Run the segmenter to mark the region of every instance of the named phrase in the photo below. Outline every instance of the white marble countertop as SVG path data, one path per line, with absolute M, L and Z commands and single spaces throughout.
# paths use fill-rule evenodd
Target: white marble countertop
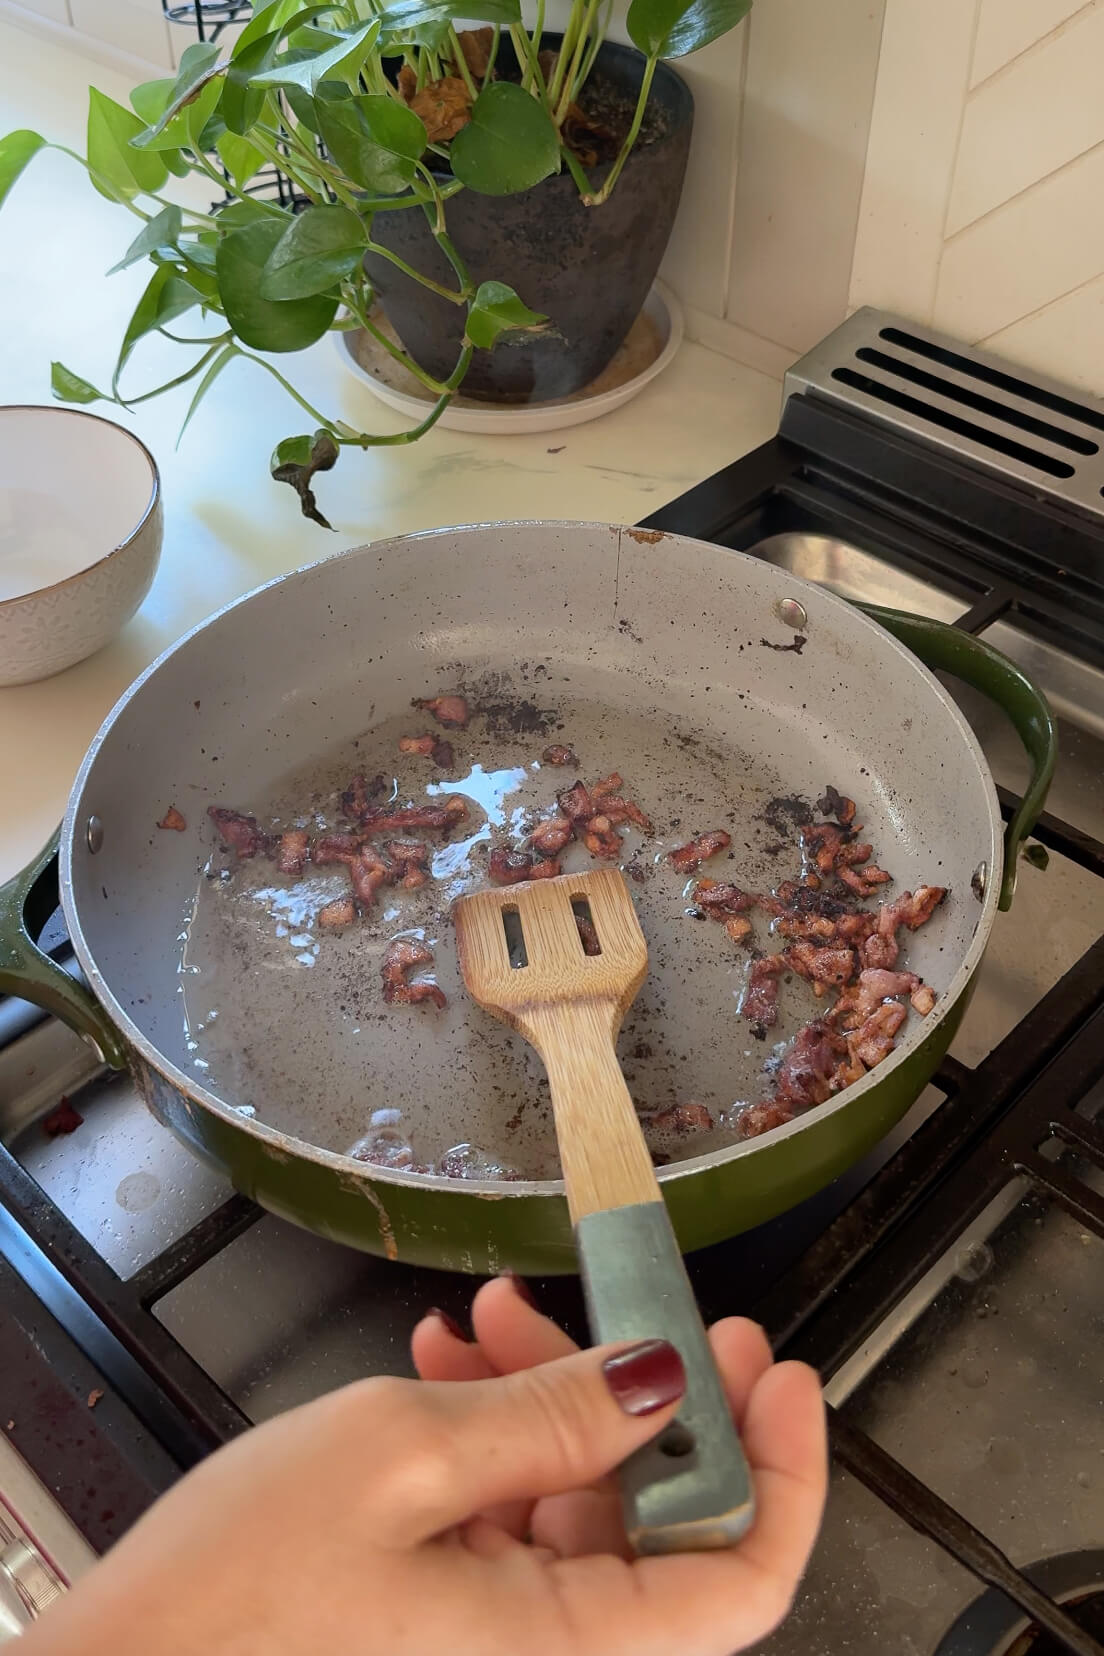
M 591 424 L 560 432 L 493 439 L 436 430 L 412 447 L 344 454 L 336 471 L 320 479 L 319 502 L 338 532 L 331 535 L 300 518 L 293 492 L 268 477 L 268 457 L 278 438 L 302 430 L 304 417 L 269 378 L 247 364 L 232 364 L 209 395 L 177 450 L 176 441 L 190 386 L 128 414 L 101 403 L 91 409 L 127 424 L 146 441 L 161 466 L 165 504 L 165 547 L 152 591 L 137 615 L 108 649 L 51 680 L 0 691 L 0 881 L 27 862 L 53 832 L 84 749 L 117 696 L 150 660 L 189 627 L 234 597 L 273 576 L 348 546 L 399 533 L 453 523 L 542 516 L 634 522 L 763 440 L 777 428 L 778 382 L 688 342 L 669 369 L 626 408 Z M 108 382 L 126 320 L 148 277 L 144 266 L 104 278 L 132 237 L 129 216 L 96 194 L 75 161 L 44 151 L 31 163 L 0 213 L 0 399 L 13 403 L 49 403 L 49 365 L 54 357 L 95 384 Z M 123 104 L 129 87 L 123 77 L 49 42 L 0 24 L 0 132 L 29 126 L 49 138 L 82 150 L 89 80 Z M 329 339 L 294 361 L 295 382 L 312 403 L 364 428 L 394 431 L 403 423 L 340 367 Z M 136 350 L 127 385 L 141 391 L 181 370 L 180 349 L 159 341 Z

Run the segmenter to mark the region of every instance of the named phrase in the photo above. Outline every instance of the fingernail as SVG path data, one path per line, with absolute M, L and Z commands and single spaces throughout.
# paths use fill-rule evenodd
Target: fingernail
M 464 1343 L 473 1343 L 471 1338 L 451 1315 L 437 1307 L 431 1307 L 427 1314 L 438 1319 L 450 1335 Z
M 602 1368 L 607 1385 L 622 1410 L 632 1416 L 648 1415 L 676 1401 L 683 1396 L 686 1388 L 686 1377 L 683 1362 L 676 1348 L 665 1340 L 653 1339 L 640 1342 L 606 1359 Z
M 534 1296 L 525 1279 L 516 1273 L 508 1270 L 501 1275 L 509 1282 L 520 1299 L 533 1309 L 539 1309 Z

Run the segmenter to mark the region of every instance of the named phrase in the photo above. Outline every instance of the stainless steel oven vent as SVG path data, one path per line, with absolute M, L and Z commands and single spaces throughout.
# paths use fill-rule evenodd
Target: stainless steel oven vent
M 1104 402 L 904 319 L 868 307 L 859 310 L 791 368 L 784 379 L 784 403 L 797 392 L 836 402 L 909 436 L 967 459 L 1015 484 L 1095 516 L 1104 515 Z

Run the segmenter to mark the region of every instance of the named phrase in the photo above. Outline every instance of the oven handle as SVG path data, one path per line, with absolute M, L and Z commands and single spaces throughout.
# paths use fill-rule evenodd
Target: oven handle
M 125 1041 L 89 989 L 57 963 L 39 946 L 38 939 L 58 904 L 58 861 L 59 827 L 39 856 L 0 888 L 0 992 L 26 1000 L 55 1015 L 83 1038 L 112 1069 L 124 1069 L 128 1061 Z
M 878 606 L 857 603 L 856 607 L 891 633 L 934 672 L 947 672 L 964 681 L 999 706 L 1011 721 L 1031 761 L 1031 775 L 1020 804 L 1006 828 L 999 910 L 1010 909 L 1015 890 L 1020 849 L 1041 811 L 1052 779 L 1057 757 L 1057 732 L 1054 717 L 1043 692 L 1013 661 L 985 641 L 950 624 Z

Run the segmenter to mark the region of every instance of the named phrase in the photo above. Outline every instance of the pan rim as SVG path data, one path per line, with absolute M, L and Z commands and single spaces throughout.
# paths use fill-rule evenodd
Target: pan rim
M 186 1098 L 284 1160 L 290 1154 L 334 1173 L 341 1181 L 447 1192 L 502 1201 L 565 1196 L 563 1180 L 458 1180 L 436 1174 L 414 1174 L 361 1162 L 244 1116 L 165 1057 L 135 1023 L 107 983 L 81 925 L 73 883 L 73 843 L 82 794 L 100 750 L 118 719 L 160 668 L 208 628 L 267 591 L 311 574 L 335 562 L 446 536 L 524 529 L 569 532 L 633 534 L 632 526 L 573 519 L 512 519 L 443 526 L 368 542 L 327 555 L 261 583 L 211 613 L 162 651 L 121 694 L 93 737 L 74 779 L 62 827 L 59 851 L 59 888 L 70 940 L 93 993 L 141 1060 Z M 733 1162 L 790 1139 L 815 1123 L 826 1122 L 890 1078 L 957 1006 L 984 954 L 997 910 L 1003 869 L 1003 826 L 994 781 L 977 737 L 958 705 L 931 670 L 889 631 L 826 587 L 739 550 L 689 536 L 663 532 L 664 541 L 746 562 L 799 595 L 816 593 L 816 601 L 872 630 L 905 670 L 924 682 L 955 726 L 974 763 L 988 811 L 990 842 L 978 858 L 988 862 L 989 872 L 973 935 L 956 971 L 930 1014 L 910 1026 L 907 1036 L 881 1064 L 833 1098 L 767 1133 L 656 1169 L 660 1186 Z

